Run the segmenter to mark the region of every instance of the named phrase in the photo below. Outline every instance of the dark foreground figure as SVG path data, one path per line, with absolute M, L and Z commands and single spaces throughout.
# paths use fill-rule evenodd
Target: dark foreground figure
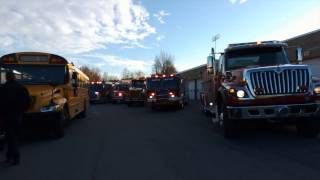
M 1 100 L 1 109 L 2 111 L 0 116 L 1 118 L 5 133 L 5 145 L 7 148 L 6 163 L 14 165 L 18 165 L 20 161 L 20 155 L 18 146 L 19 132 L 21 124 L 23 114 L 28 108 L 30 104 L 30 97 L 28 92 L 26 88 L 20 84 L 15 80 L 15 76 L 13 72 L 6 72 L 6 82 L 1 88 L 0 98 Z

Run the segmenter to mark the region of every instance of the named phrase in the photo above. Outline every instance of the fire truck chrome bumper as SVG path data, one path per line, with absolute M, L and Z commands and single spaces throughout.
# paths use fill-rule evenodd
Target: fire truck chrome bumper
M 161 99 L 157 98 L 148 98 L 147 101 L 149 103 L 164 102 L 177 102 L 182 100 L 182 97 L 177 97 L 171 98 L 171 97 L 169 98 L 165 98 Z
M 231 119 L 262 119 L 283 118 L 291 118 L 312 117 L 320 117 L 320 104 L 318 103 L 309 103 L 307 104 L 299 104 L 281 105 L 259 106 L 251 106 L 239 107 L 227 106 L 228 113 L 228 117 Z
M 112 100 L 124 100 L 124 98 L 122 97 L 112 97 Z

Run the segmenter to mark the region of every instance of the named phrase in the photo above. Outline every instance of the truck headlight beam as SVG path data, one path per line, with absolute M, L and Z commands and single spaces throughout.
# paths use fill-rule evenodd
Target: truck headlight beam
M 237 96 L 238 98 L 242 98 L 245 97 L 245 92 L 242 90 L 238 90 L 237 92 Z
M 317 87 L 316 88 L 315 86 L 314 91 L 316 94 L 320 94 L 320 86 Z

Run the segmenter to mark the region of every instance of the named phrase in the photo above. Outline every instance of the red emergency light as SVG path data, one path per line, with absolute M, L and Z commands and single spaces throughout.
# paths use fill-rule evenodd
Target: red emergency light
M 150 76 L 152 77 L 150 78 L 158 78 L 163 77 L 161 78 L 170 77 L 175 77 L 175 74 L 154 74 Z

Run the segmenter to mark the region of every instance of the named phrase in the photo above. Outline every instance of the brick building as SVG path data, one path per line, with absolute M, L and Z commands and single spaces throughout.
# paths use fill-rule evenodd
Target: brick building
M 307 60 L 318 58 L 320 57 L 320 29 L 315 31 L 314 31 L 304 34 L 288 39 L 283 42 L 285 42 L 290 46 L 299 46 L 303 48 L 304 50 L 304 59 Z M 294 48 L 289 49 L 289 56 L 292 58 L 290 59 L 295 59 L 295 53 Z

